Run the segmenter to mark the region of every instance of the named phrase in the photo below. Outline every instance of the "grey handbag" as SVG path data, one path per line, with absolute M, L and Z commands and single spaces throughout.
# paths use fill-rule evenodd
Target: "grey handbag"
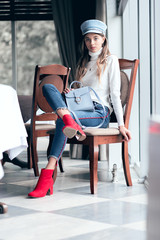
M 74 89 L 74 91 L 71 91 L 69 93 L 65 94 L 66 102 L 69 110 L 74 111 L 94 111 L 94 105 L 92 100 L 90 94 L 91 89 L 88 87 L 83 87 L 82 83 L 77 81 L 73 81 L 70 85 L 70 91 L 71 89 L 72 85 L 75 83 L 81 84 L 81 88 Z
M 75 83 L 77 83 L 81 85 L 81 87 L 73 90 L 68 93 L 65 94 L 66 103 L 70 111 L 74 116 L 77 122 L 83 129 L 86 128 L 98 128 L 102 126 L 105 120 L 105 113 L 104 116 L 102 123 L 97 126 L 93 127 L 86 127 L 81 124 L 79 120 L 74 111 L 93 111 L 95 110 L 93 102 L 90 95 L 90 91 L 93 91 L 98 100 L 101 104 L 103 108 L 104 113 L 106 112 L 103 104 L 96 92 L 90 87 L 83 87 L 82 83 L 78 81 L 73 81 L 70 85 L 70 91 L 72 86 Z

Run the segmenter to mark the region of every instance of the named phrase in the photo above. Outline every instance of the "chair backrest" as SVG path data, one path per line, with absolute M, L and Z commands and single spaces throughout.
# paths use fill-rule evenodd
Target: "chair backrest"
M 124 119 L 125 127 L 127 127 L 128 128 L 131 110 L 135 85 L 137 70 L 139 62 L 139 60 L 137 59 L 135 60 L 119 59 L 119 62 L 121 74 L 121 98 L 122 106 L 124 110 Z M 117 121 L 114 112 L 111 115 L 111 122 L 115 122 Z
M 137 59 L 133 60 L 119 59 L 120 69 L 121 71 L 125 72 L 128 77 L 129 81 L 128 88 L 128 94 L 127 94 L 125 103 L 123 107 L 124 107 L 124 119 L 125 127 L 128 128 L 130 116 L 132 104 L 134 92 L 135 84 L 136 80 L 136 76 L 139 63 L 139 60 Z
M 21 111 L 22 117 L 25 124 L 29 119 L 31 119 L 31 115 L 32 103 L 32 96 L 30 95 L 18 95 L 18 99 Z
M 70 72 L 70 68 L 57 64 L 52 64 L 54 65 L 40 66 L 36 65 L 35 72 L 34 83 L 33 92 L 32 109 L 31 124 L 34 125 L 36 120 L 37 121 L 45 121 L 56 120 L 57 116 L 49 105 L 42 92 L 42 88 L 44 84 L 49 83 L 55 85 L 60 92 L 61 92 L 67 87 L 68 83 L 68 79 Z M 39 108 L 45 112 L 37 116 L 36 114 L 38 108 Z
M 121 95 L 120 95 L 122 107 L 124 107 L 127 101 L 128 92 L 129 86 L 129 81 L 128 76 L 124 71 L 120 71 L 121 83 L 121 90 L 120 88 Z

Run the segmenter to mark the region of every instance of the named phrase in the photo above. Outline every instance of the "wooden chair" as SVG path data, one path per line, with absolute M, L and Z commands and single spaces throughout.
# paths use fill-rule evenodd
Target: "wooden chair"
M 38 162 L 37 145 L 37 139 L 38 137 L 49 136 L 48 131 L 56 127 L 52 124 L 40 123 L 38 122 L 45 121 L 56 121 L 57 117 L 57 115 L 55 114 L 43 95 L 42 90 L 43 85 L 49 83 L 55 85 L 60 92 L 61 92 L 67 87 L 69 74 L 70 74 L 70 68 L 61 65 L 55 64 L 52 65 L 44 66 L 39 66 L 37 65 L 35 69 L 35 74 L 33 92 L 32 106 L 31 119 L 31 124 L 26 125 L 26 127 L 28 134 L 28 157 L 30 162 L 29 164 L 31 167 L 33 162 L 33 164 L 34 172 L 35 176 L 39 176 Z M 43 112 L 42 114 L 38 115 L 37 114 L 37 109 L 40 108 Z
M 123 168 L 126 182 L 127 186 L 132 186 L 132 182 L 130 172 L 128 152 L 128 143 L 124 141 L 123 137 L 119 132 L 118 128 L 100 128 L 96 129 L 88 129 L 84 130 L 86 135 L 86 139 L 81 142 L 76 140 L 76 138 L 68 139 L 67 143 L 74 144 L 79 144 L 88 145 L 89 147 L 90 174 L 90 189 L 92 194 L 97 193 L 97 187 L 98 179 L 97 175 L 98 161 L 98 155 L 99 145 L 105 144 L 116 143 L 122 143 L 122 154 Z M 124 111 L 124 119 L 125 127 L 128 128 L 132 104 L 133 97 L 136 78 L 137 68 L 138 68 L 139 60 L 135 60 L 131 61 L 130 60 L 120 59 L 119 61 L 121 73 L 121 98 L 122 104 Z M 54 136 L 54 129 L 50 133 L 50 142 Z M 114 113 L 113 113 L 111 118 L 113 123 L 116 119 Z

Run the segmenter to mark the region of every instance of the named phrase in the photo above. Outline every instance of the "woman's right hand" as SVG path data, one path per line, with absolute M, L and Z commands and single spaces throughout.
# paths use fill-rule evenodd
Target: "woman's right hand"
M 65 88 L 63 91 L 64 94 L 69 93 L 69 92 L 75 90 L 73 89 Z
M 70 92 L 70 89 L 69 88 L 65 88 L 63 91 L 64 95 L 65 94 Z
M 128 142 L 131 140 L 131 133 L 128 129 L 123 126 L 119 126 L 119 129 L 121 133 L 124 137 L 124 140 Z

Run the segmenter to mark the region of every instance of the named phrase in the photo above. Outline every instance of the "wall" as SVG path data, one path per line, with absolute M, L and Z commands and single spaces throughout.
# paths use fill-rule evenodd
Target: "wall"
M 116 56 L 119 58 L 123 57 L 122 56 L 122 20 L 121 16 L 117 16 L 116 5 L 116 0 L 107 0 L 107 16 L 108 34 L 109 48 L 112 54 L 118 55 Z
M 139 58 L 139 47 L 138 43 L 139 39 L 138 30 L 139 32 L 138 25 L 138 6 L 137 1 L 133 0 L 131 1 L 129 0 L 124 11 L 122 18 L 123 44 L 123 57 L 129 59 L 133 60 L 134 59 Z M 140 162 L 139 153 L 140 155 L 139 146 L 140 138 L 139 117 L 139 106 L 140 102 L 139 95 L 139 78 L 137 73 L 137 76 L 134 95 L 132 109 L 130 121 L 130 125 L 129 127 L 132 133 L 132 140 L 129 146 L 129 153 L 131 157 L 131 163 L 134 165 L 138 166 L 139 169 L 140 167 Z
M 107 17 L 108 35 L 109 47 L 111 54 L 113 54 L 117 56 L 118 58 L 122 58 L 122 20 L 121 16 L 117 16 L 116 5 L 116 0 L 107 0 Z M 111 171 L 113 167 L 113 164 L 116 164 L 118 168 L 121 168 L 122 166 L 121 151 L 121 144 L 109 144 L 108 149 L 107 147 L 108 152 L 109 168 Z M 114 127 L 113 124 L 110 124 L 110 126 Z
M 123 58 L 140 58 L 139 72 L 136 85 L 136 90 L 135 92 L 130 127 L 133 135 L 133 139 L 130 148 L 131 161 L 136 165 L 134 166 L 139 166 L 139 172 L 141 179 L 148 175 L 148 129 L 149 121 L 151 114 L 160 114 L 160 93 L 159 95 L 160 87 L 160 73 L 159 69 L 160 61 L 160 48 L 159 44 L 160 40 L 160 30 L 159 26 L 160 18 L 159 12 L 160 12 L 160 0 L 128 0 L 127 5 L 123 13 L 123 21 L 122 25 L 123 33 Z

